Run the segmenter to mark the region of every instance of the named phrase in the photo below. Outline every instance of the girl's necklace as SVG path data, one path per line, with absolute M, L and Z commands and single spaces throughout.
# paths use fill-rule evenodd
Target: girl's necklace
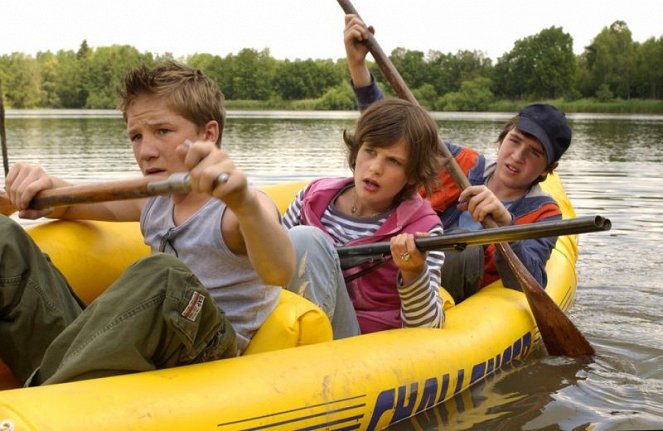
M 370 218 L 385 214 L 391 210 L 391 208 L 387 209 L 384 213 L 378 212 L 372 212 L 372 214 L 366 215 L 364 215 L 360 214 L 360 211 L 358 205 L 358 195 L 356 191 L 356 189 L 354 189 L 354 196 L 352 205 L 350 211 L 353 216 L 360 218 Z
M 350 210 L 352 215 L 359 218 L 368 218 L 373 217 L 380 214 L 381 213 L 377 213 L 372 215 L 362 215 L 360 209 L 359 211 L 358 202 L 358 194 L 356 193 L 356 189 L 355 189 L 353 202 Z
M 358 210 L 357 206 L 358 196 L 355 189 L 354 193 L 354 197 L 351 209 L 351 214 L 355 216 Z

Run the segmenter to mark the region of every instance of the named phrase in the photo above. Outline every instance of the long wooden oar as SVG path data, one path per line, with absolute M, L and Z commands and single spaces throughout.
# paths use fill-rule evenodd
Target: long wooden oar
M 502 255 L 522 287 L 527 299 L 547 350 L 550 355 L 575 357 L 592 355 L 596 352 L 577 328 L 537 282 L 507 243 L 498 243 L 494 245 Z M 386 78 L 400 97 L 413 103 L 418 103 L 416 99 L 388 57 L 381 48 L 371 33 L 364 42 Z M 440 147 L 446 159 L 446 168 L 454 181 L 462 191 L 471 185 L 462 171 L 445 144 L 440 140 Z M 359 15 L 350 0 L 337 0 L 346 14 Z M 493 228 L 498 226 L 494 220 L 488 218 L 481 224 L 486 228 Z
M 189 176 L 185 173 L 176 173 L 163 180 L 152 180 L 144 177 L 140 178 L 70 186 L 53 189 L 45 190 L 37 194 L 30 204 L 30 209 L 41 209 L 60 206 L 101 202 L 141 198 L 170 193 L 187 193 L 190 189 Z M 0 214 L 9 215 L 16 211 L 5 192 L 0 190 Z

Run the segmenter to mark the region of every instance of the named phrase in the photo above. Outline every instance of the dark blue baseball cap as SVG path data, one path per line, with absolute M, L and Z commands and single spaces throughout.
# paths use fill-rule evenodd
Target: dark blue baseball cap
M 541 142 L 547 157 L 548 165 L 559 160 L 571 143 L 572 133 L 564 113 L 561 112 L 551 105 L 547 104 L 533 104 L 527 106 L 520 111 L 516 126 L 520 131 L 533 136 Z

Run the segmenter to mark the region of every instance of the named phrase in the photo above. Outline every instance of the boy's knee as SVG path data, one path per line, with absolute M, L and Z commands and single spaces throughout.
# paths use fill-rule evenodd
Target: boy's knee
M 23 227 L 22 227 L 12 219 L 4 215 L 0 215 L 0 240 L 6 243 L 14 243 L 17 238 L 27 238 L 28 236 L 26 232 Z
M 20 227 L 20 226 L 15 220 L 10 217 L 3 214 L 0 214 L 0 227 L 4 227 L 6 225 L 10 225 Z
M 332 256 L 337 256 L 332 241 L 319 228 L 312 226 L 296 226 L 288 230 L 288 235 L 296 251 L 298 258 L 305 253 L 326 254 Z
M 288 235 L 290 239 L 294 245 L 304 245 L 319 241 L 326 238 L 323 232 L 319 228 L 312 226 L 299 225 L 292 228 L 287 231 Z
M 16 225 L 16 224 L 11 218 L 4 215 L 0 215 L 0 229 L 4 229 L 11 225 Z

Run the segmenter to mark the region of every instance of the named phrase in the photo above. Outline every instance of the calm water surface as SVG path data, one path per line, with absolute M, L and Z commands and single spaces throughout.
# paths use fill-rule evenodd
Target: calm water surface
M 450 402 L 391 428 L 397 430 L 471 429 L 476 430 L 614 430 L 663 429 L 663 312 L 661 286 L 663 279 L 663 167 L 663 116 L 570 115 L 575 139 L 558 169 L 578 215 L 602 215 L 612 220 L 612 231 L 581 236 L 578 269 L 579 287 L 570 317 L 598 352 L 592 363 L 548 356 L 540 348 L 526 362 L 501 371 Z M 257 185 L 320 176 L 349 174 L 341 142 L 342 129 L 353 127 L 355 112 L 231 112 L 224 135 L 224 147 Z M 119 115 L 105 111 L 76 111 L 42 112 L 9 111 L 6 125 L 10 162 L 25 161 L 40 164 L 50 173 L 78 183 L 139 176 Z M 444 137 L 463 145 L 470 145 L 490 155 L 495 151 L 494 140 L 510 115 L 490 114 L 434 114 Z

